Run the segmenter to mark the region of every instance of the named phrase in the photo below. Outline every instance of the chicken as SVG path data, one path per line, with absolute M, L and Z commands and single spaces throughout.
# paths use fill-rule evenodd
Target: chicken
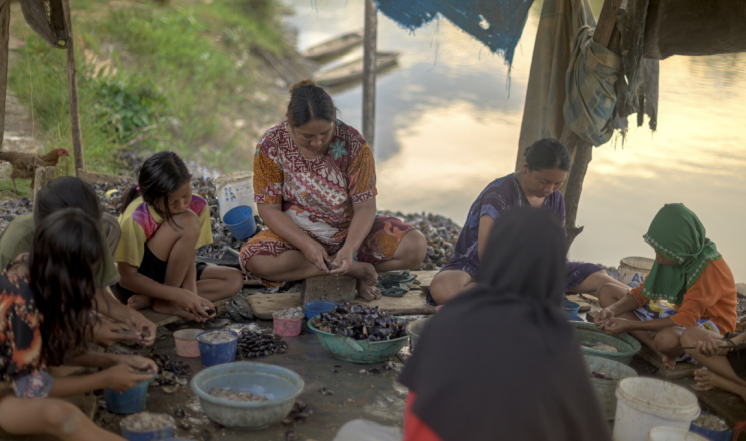
M 69 151 L 66 149 L 54 149 L 45 154 L 40 154 L 13 152 L 0 152 L 0 160 L 8 162 L 12 165 L 12 170 L 11 177 L 16 194 L 18 194 L 17 187 L 15 181 L 16 178 L 31 178 L 31 187 L 33 188 L 36 167 L 41 167 L 56 166 L 61 156 L 69 156 Z

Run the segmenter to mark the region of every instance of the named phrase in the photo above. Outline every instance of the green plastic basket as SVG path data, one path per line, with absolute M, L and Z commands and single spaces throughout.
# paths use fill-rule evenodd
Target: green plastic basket
M 625 333 L 615 336 L 609 335 L 602 331 L 598 330 L 596 326 L 592 323 L 580 322 L 570 322 L 574 326 L 580 340 L 591 341 L 597 341 L 615 347 L 619 352 L 613 353 L 596 350 L 582 346 L 581 347 L 584 354 L 616 361 L 624 364 L 629 365 L 633 357 L 640 352 L 641 348 L 640 342 L 629 334 Z
M 313 330 L 318 337 L 320 343 L 326 349 L 336 358 L 346 361 L 356 363 L 375 363 L 385 361 L 400 351 L 408 343 L 409 335 L 392 340 L 375 342 L 370 342 L 366 340 L 358 340 L 322 331 L 317 328 L 312 324 L 315 319 L 308 321 L 308 327 Z

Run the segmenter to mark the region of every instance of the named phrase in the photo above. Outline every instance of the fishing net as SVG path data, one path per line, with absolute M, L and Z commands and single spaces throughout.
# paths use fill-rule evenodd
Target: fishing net
M 53 46 L 59 48 L 67 48 L 69 35 L 65 25 L 64 14 L 61 0 L 21 0 L 21 8 L 25 19 L 29 26 L 41 36 L 46 41 Z

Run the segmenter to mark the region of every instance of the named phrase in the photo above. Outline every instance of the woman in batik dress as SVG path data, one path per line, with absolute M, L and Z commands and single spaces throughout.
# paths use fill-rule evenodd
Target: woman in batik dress
M 426 251 L 426 239 L 420 232 L 396 218 L 376 215 L 376 175 L 373 155 L 365 140 L 358 131 L 337 119 L 337 110 L 330 96 L 309 79 L 293 86 L 285 121 L 267 131 L 257 147 L 254 165 L 254 192 L 259 214 L 269 229 L 259 233 L 248 241 L 241 250 L 241 266 L 248 276 L 259 279 L 267 286 L 329 274 L 345 274 L 357 279 L 358 294 L 367 299 L 379 299 L 382 293 L 376 287 L 378 279 L 377 273 L 414 268 L 423 261 Z

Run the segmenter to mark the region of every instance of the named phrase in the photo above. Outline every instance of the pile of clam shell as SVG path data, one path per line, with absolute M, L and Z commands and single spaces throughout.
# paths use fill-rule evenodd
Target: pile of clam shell
M 2 232 L 12 220 L 19 216 L 31 213 L 33 209 L 33 204 L 28 198 L 21 198 L 17 200 L 8 199 L 0 201 L 0 232 Z
M 154 379 L 154 384 L 165 386 L 186 385 L 188 382 L 187 378 L 191 375 L 192 372 L 190 366 L 178 360 L 171 360 L 168 355 L 151 352 L 148 356 L 155 361 L 159 368 L 159 372 Z
M 424 212 L 412 214 L 404 214 L 400 212 L 381 211 L 379 214 L 398 218 L 408 224 L 413 226 L 423 233 L 427 239 L 427 253 L 425 258 L 421 265 L 414 269 L 419 270 L 432 270 L 439 269 L 447 263 L 453 254 L 456 242 L 461 232 L 462 228 L 451 220 L 442 216 Z
M 313 319 L 313 325 L 321 331 L 352 338 L 356 340 L 368 340 L 372 342 L 391 340 L 402 337 L 406 337 L 406 322 L 380 310 L 380 307 L 371 308 L 360 305 L 354 305 L 350 306 L 348 302 L 342 302 L 332 311 L 323 313 Z
M 281 354 L 286 352 L 288 347 L 287 343 L 278 334 L 270 334 L 257 330 L 253 330 L 245 328 L 241 330 L 237 345 L 237 358 L 246 359 L 254 358 L 271 355 L 276 353 Z
M 261 402 L 268 401 L 267 397 L 263 395 L 253 394 L 246 392 L 238 392 L 232 389 L 228 388 L 213 388 L 209 391 L 209 395 L 219 398 L 231 401 L 242 402 Z

